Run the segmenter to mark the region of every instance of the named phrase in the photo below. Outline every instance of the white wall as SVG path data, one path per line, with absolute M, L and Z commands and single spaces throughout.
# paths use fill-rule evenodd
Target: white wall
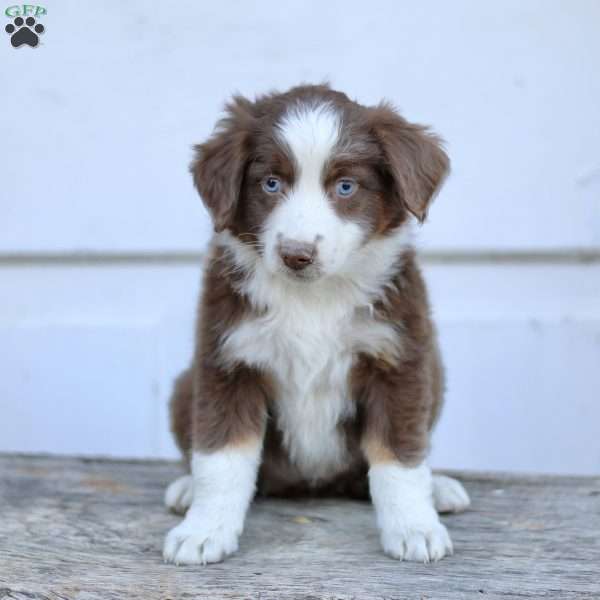
M 431 289 L 449 373 L 448 405 L 435 439 L 433 462 L 438 466 L 573 472 L 600 472 L 600 36 L 600 3 L 594 1 L 419 2 L 295 2 L 225 3 L 47 2 L 42 45 L 15 49 L 0 38 L 0 171 L 0 449 L 144 456 L 174 456 L 167 429 L 165 404 L 171 378 L 189 359 L 199 274 L 198 259 L 211 227 L 187 173 L 191 145 L 208 135 L 224 101 L 233 90 L 250 95 L 304 81 L 328 80 L 365 103 L 391 98 L 409 119 L 430 123 L 447 139 L 454 171 L 421 233 L 425 270 Z

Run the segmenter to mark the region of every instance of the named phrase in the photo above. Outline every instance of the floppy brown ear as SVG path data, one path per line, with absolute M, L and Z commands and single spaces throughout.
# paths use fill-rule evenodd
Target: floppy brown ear
M 246 164 L 249 157 L 251 133 L 254 120 L 252 111 L 253 103 L 242 97 L 234 97 L 232 101 L 226 105 L 226 116 L 219 121 L 211 138 L 207 142 L 194 146 L 195 156 L 190 168 L 195 185 L 213 220 L 215 231 L 221 231 L 231 226 L 234 219 Z
M 449 160 L 442 147 L 442 140 L 425 127 L 409 123 L 387 104 L 383 104 L 371 109 L 371 127 L 384 153 L 387 169 L 391 175 L 399 198 L 407 210 L 421 222 L 425 220 L 429 206 L 449 171 Z

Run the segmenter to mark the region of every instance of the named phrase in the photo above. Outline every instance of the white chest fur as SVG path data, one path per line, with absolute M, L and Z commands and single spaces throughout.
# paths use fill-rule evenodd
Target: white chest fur
M 224 343 L 223 349 L 227 358 L 261 368 L 272 374 L 276 383 L 275 407 L 277 422 L 290 458 L 300 469 L 307 478 L 315 480 L 334 473 L 346 464 L 346 445 L 339 424 L 354 414 L 355 408 L 349 388 L 349 376 L 353 361 L 358 352 L 379 353 L 396 353 L 398 341 L 391 326 L 375 320 L 368 306 L 358 307 L 348 304 L 333 296 L 329 298 L 295 294 L 287 297 L 284 303 L 271 307 L 261 316 L 243 322 L 230 332 Z
M 401 250 L 406 246 L 406 233 L 400 232 L 395 236 L 370 243 L 350 261 L 345 273 L 313 283 L 296 282 L 271 274 L 253 252 L 224 232 L 215 240 L 230 250 L 235 264 L 244 267 L 250 275 L 237 290 L 251 301 L 258 315 L 242 321 L 222 341 L 223 358 L 232 362 L 240 362 L 263 369 L 272 375 L 277 385 L 275 402 L 277 423 L 290 457 L 308 479 L 317 479 L 332 474 L 345 464 L 346 446 L 339 424 L 354 414 L 355 408 L 349 387 L 349 378 L 353 361 L 359 353 L 399 357 L 402 351 L 401 340 L 392 325 L 383 321 L 373 314 L 372 305 L 383 293 Z
M 288 311 L 272 311 L 259 318 L 244 323 L 231 333 L 226 343 L 226 351 L 238 360 L 263 368 L 274 376 L 277 395 L 275 406 L 277 422 L 290 458 L 308 477 L 316 479 L 337 470 L 345 461 L 345 446 L 343 438 L 338 431 L 340 421 L 352 415 L 355 408 L 349 397 L 348 380 L 353 353 L 348 341 L 349 319 L 337 319 L 333 323 L 322 313 L 304 310 L 301 314 L 296 307 Z

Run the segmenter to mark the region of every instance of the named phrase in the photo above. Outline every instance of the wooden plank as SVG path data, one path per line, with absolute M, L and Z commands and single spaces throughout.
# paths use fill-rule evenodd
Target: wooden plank
M 179 518 L 165 511 L 161 499 L 165 485 L 182 471 L 171 462 L 125 462 L 73 458 L 9 456 L 0 457 L 0 599 L 22 600 L 61 599 L 247 598 L 266 600 L 285 598 L 370 599 L 415 598 L 524 598 L 531 597 L 592 599 L 600 597 L 600 477 L 520 477 L 497 474 L 468 474 L 461 476 L 472 498 L 472 509 L 465 514 L 443 517 L 455 542 L 455 555 L 435 564 L 400 563 L 384 556 L 379 547 L 370 504 L 343 500 L 258 500 L 251 510 L 239 553 L 223 563 L 204 567 L 177 567 L 161 562 L 162 536 Z

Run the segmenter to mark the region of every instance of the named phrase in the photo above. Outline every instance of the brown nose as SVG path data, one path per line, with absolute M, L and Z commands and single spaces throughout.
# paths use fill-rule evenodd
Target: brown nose
M 313 244 L 290 241 L 286 241 L 281 243 L 279 250 L 280 255 L 285 265 L 289 268 L 298 271 L 304 269 L 313 263 L 316 251 L 316 246 Z

